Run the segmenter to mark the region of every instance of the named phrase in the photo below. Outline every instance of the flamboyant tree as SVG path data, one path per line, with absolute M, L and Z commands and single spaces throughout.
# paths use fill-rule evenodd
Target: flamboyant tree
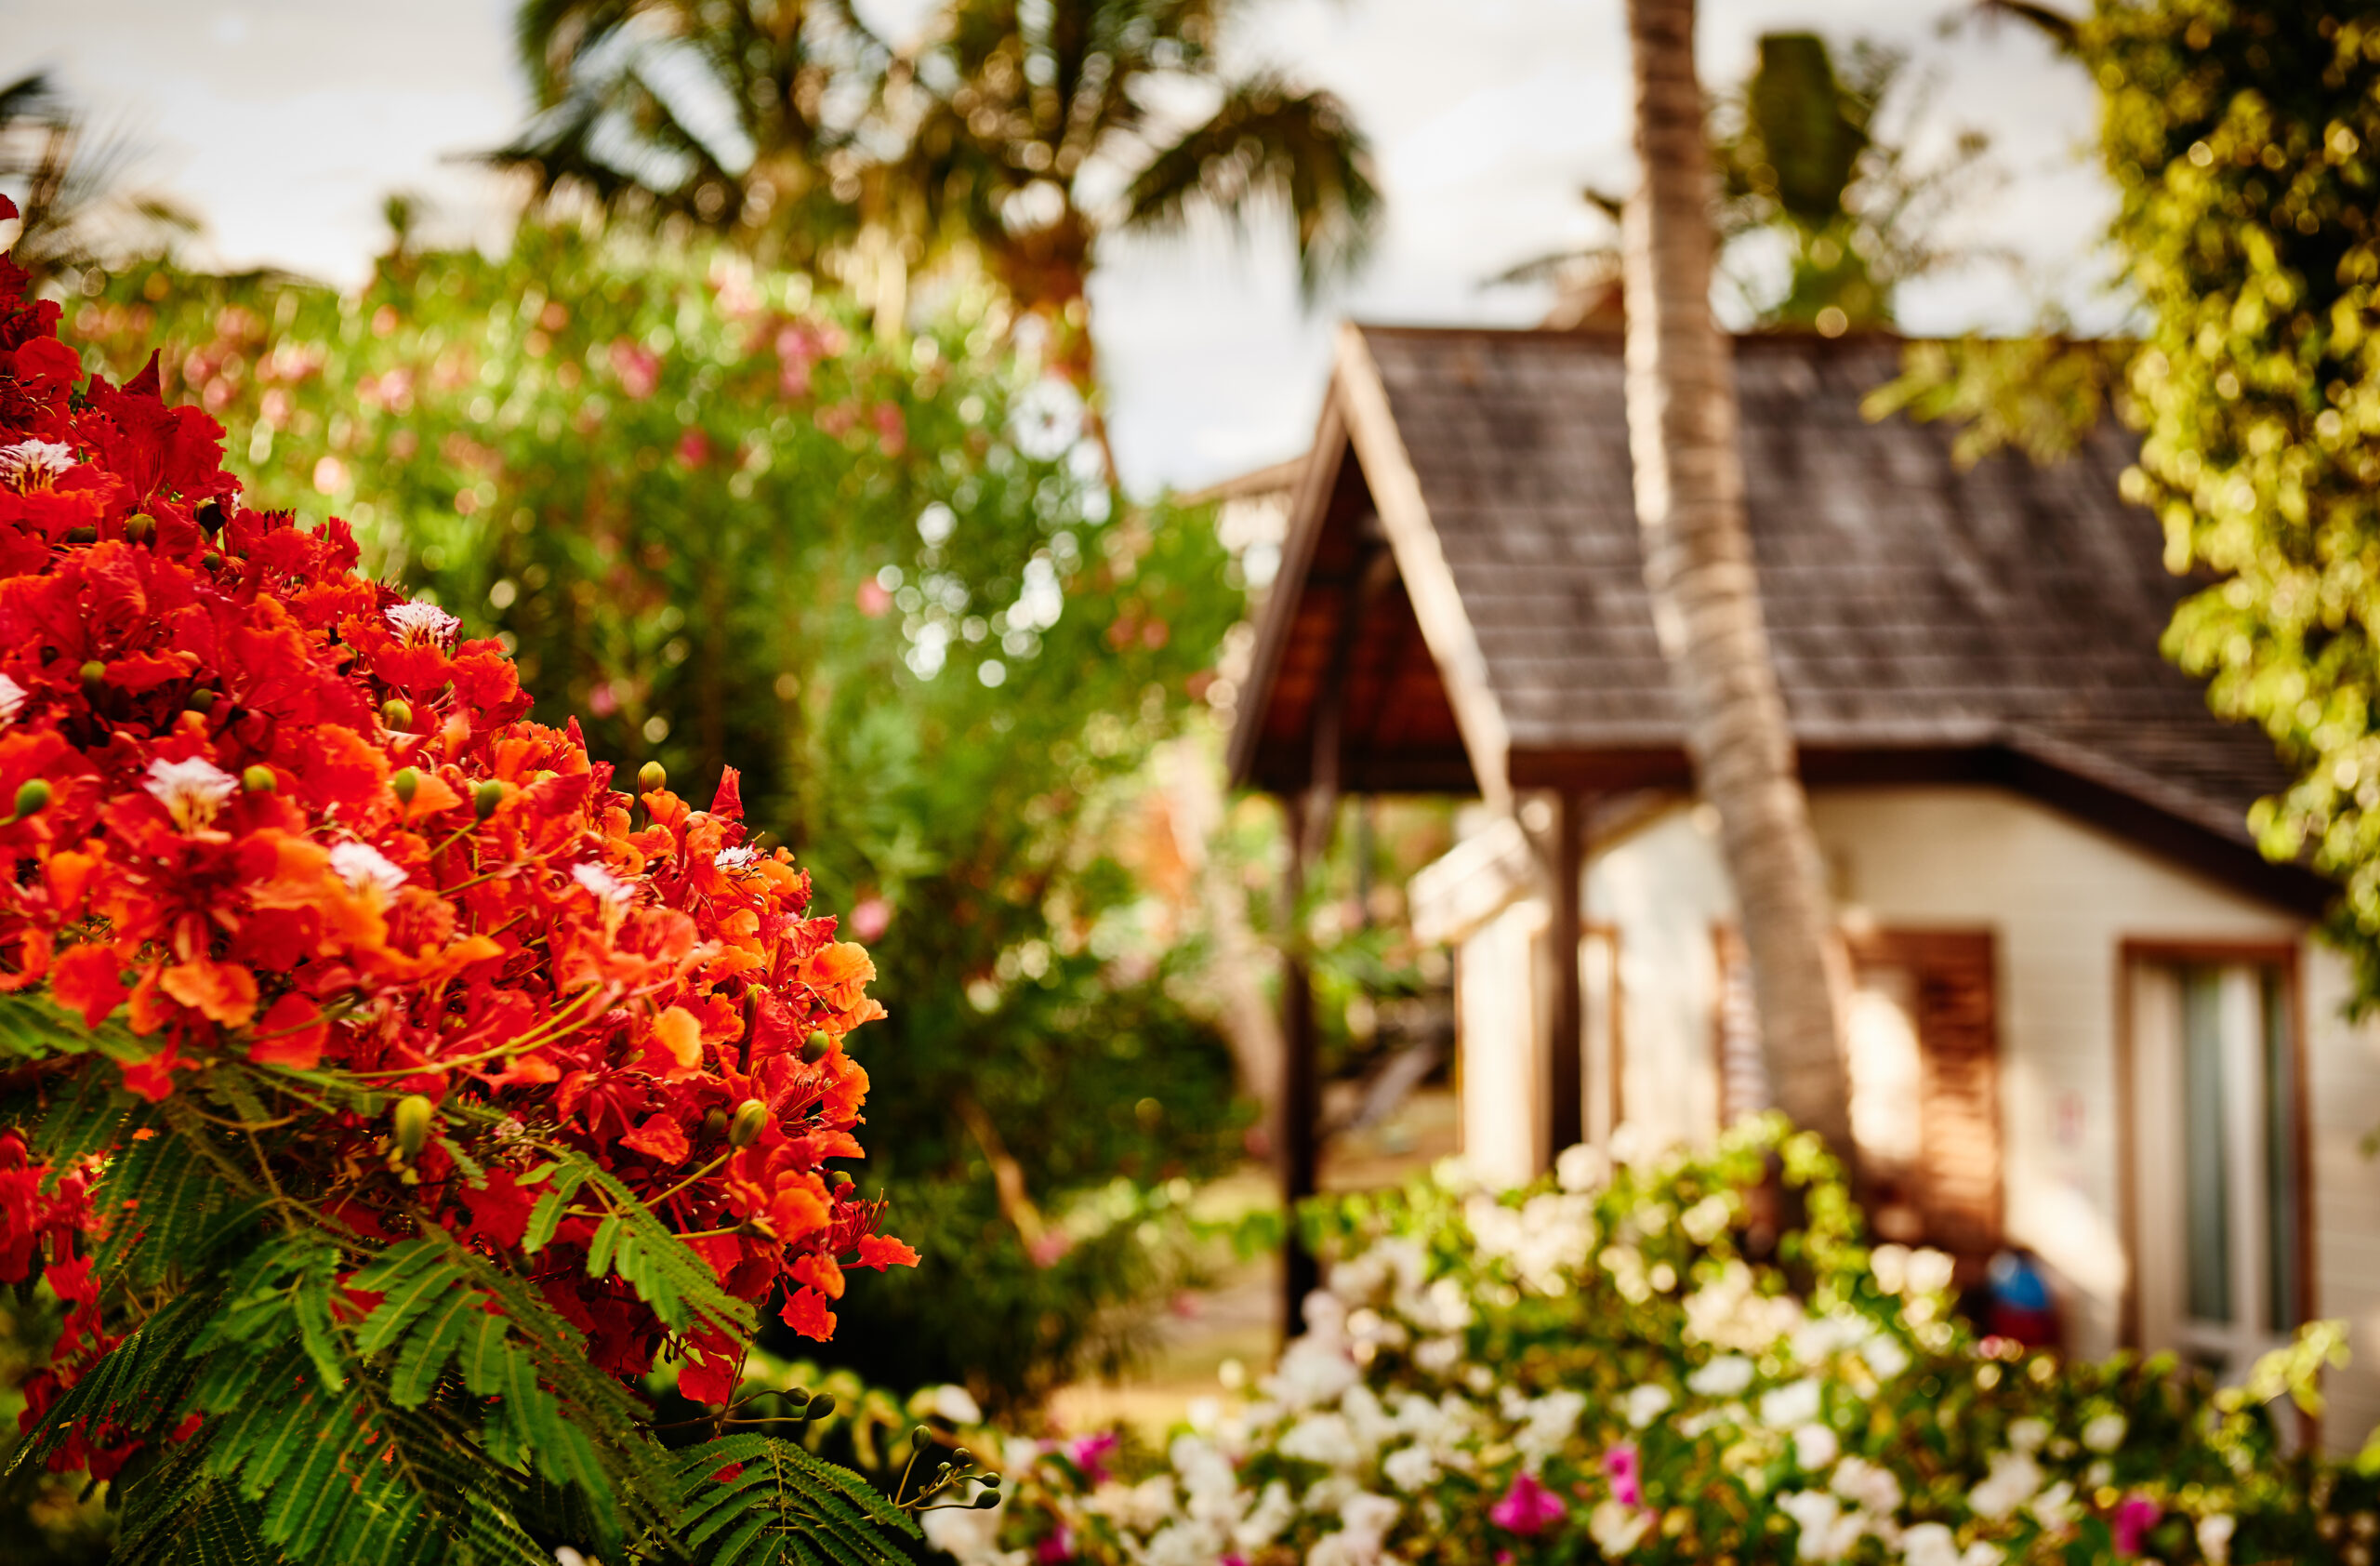
M 818 913 L 791 855 L 750 841 L 732 770 L 698 810 L 651 766 L 623 793 L 570 727 L 533 723 L 510 658 L 440 608 L 360 575 L 351 532 L 249 507 L 221 465 L 221 426 L 162 397 L 155 364 L 120 386 L 86 373 L 14 265 L 0 259 L 0 845 L 16 867 L 0 908 L 0 1281 L 45 1289 L 69 1307 L 49 1363 L 31 1380 L 20 1462 L 42 1462 L 111 1483 L 126 1562 L 549 1561 L 565 1542 L 619 1559 L 877 1563 L 908 1524 L 893 1505 L 785 1440 L 725 1431 L 761 1307 L 810 1338 L 831 1336 L 849 1269 L 915 1264 L 850 1169 L 868 1082 L 845 1040 L 878 1015 L 867 955 Z M 644 1388 L 657 1370 L 706 1414 L 683 1433 L 661 1427 Z

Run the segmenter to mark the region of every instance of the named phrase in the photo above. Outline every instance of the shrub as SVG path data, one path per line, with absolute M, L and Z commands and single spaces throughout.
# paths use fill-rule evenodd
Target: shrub
M 1307 1310 L 1309 1327 L 1251 1397 L 1199 1408 L 1159 1453 L 1099 1436 L 1071 1443 L 1008 1442 L 1012 1489 L 1000 1511 L 928 1518 L 930 1533 L 968 1566 L 1064 1562 L 1341 1566 L 1412 1562 L 1844 1560 L 1957 1566 L 2122 1559 L 2254 1562 L 2354 1558 L 2374 1529 L 2373 1481 L 2297 1451 L 2265 1401 L 2286 1390 L 2316 1408 L 2313 1377 L 2340 1340 L 2326 1325 L 2266 1362 L 2247 1390 L 2216 1391 L 2163 1356 L 2078 1364 L 1971 1334 L 1950 1311 L 1947 1257 L 1865 1244 L 1840 1177 L 1817 1143 L 1770 1121 L 1734 1132 L 1707 1156 L 1677 1155 L 1602 1176 L 1585 1148 L 1566 1156 L 1561 1179 L 1503 1196 L 1434 1183 L 1392 1195 L 1318 1202 L 1307 1219 L 1330 1265 Z
M 697 811 L 649 767 L 625 795 L 569 728 L 536 725 L 501 646 L 460 638 L 453 616 L 357 575 L 350 532 L 250 509 L 220 468 L 219 425 L 160 397 L 154 367 L 120 387 L 89 378 L 11 265 L 0 260 L 0 848 L 15 869 L 0 897 L 0 1281 L 40 1286 L 68 1307 L 51 1365 L 28 1384 L 27 1440 L 16 1457 L 113 1480 L 124 1560 L 549 1560 L 552 1540 L 589 1543 L 614 1559 L 873 1560 L 901 1514 L 790 1443 L 744 1435 L 670 1453 L 635 1385 L 661 1362 L 697 1403 L 727 1400 L 764 1301 L 808 1336 L 830 1335 L 846 1269 L 915 1261 L 846 1173 L 868 1082 L 844 1039 L 876 1015 L 867 955 L 812 911 L 806 874 L 746 839 L 733 771 Z

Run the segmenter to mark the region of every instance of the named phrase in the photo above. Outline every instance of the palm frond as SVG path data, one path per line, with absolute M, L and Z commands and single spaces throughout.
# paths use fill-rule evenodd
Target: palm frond
M 1230 86 L 1214 115 L 1155 154 L 1131 181 L 1124 196 L 1124 226 L 1142 229 L 1176 228 L 1201 206 L 1240 222 L 1262 200 L 1278 200 L 1285 206 L 1294 228 L 1302 285 L 1309 298 L 1329 282 L 1347 277 L 1361 264 L 1375 236 L 1382 202 L 1372 174 L 1368 141 L 1334 94 L 1293 88 L 1273 75 L 1257 75 Z

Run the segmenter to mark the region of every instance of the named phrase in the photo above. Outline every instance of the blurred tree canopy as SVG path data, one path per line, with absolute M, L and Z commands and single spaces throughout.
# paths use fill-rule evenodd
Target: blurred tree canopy
M 2054 459 L 2110 405 L 2145 434 L 2125 494 L 2156 511 L 2172 569 L 2216 578 L 2181 606 L 2163 644 L 2169 657 L 2207 681 L 2211 704 L 2223 715 L 2262 723 L 2298 772 L 2294 787 L 2258 804 L 2250 820 L 2268 856 L 2307 858 L 2346 888 L 2332 927 L 2358 962 L 2362 1004 L 2380 1001 L 2380 21 L 2350 7 L 2246 5 L 2230 0 L 2105 0 L 2081 20 L 2028 3 L 2001 7 L 2047 29 L 2091 73 L 2102 95 L 2102 156 L 2122 197 L 2110 239 L 2143 332 L 2135 342 L 2069 343 L 2054 339 L 1937 345 L 1911 358 L 1909 375 L 1879 404 L 1965 421 L 1961 448 L 1970 459 L 2005 444 Z
M 816 268 L 849 279 L 892 328 L 905 314 L 908 273 L 957 255 L 982 264 L 1021 311 L 1051 331 L 1050 365 L 1089 399 L 1096 384 L 1087 283 L 1103 233 L 1175 228 L 1202 209 L 1236 223 L 1267 208 L 1287 216 L 1307 290 L 1352 270 L 1366 251 L 1380 213 L 1366 139 L 1336 97 L 1268 72 L 1227 69 L 1221 36 L 1236 7 L 1206 0 L 943 0 L 915 48 L 898 52 L 874 34 L 847 0 L 524 0 L 516 20 L 519 51 L 540 111 L 529 127 L 489 160 L 529 174 L 540 197 L 588 197 L 613 212 L 666 217 L 724 235 L 764 260 Z M 1091 435 L 1106 450 L 1094 398 Z
M 855 1291 L 832 1352 L 894 1387 L 959 1379 L 995 1404 L 1027 1400 L 1127 1347 L 1136 1308 L 1175 1283 L 1183 1184 L 1238 1156 L 1241 1125 L 1225 1048 L 1179 996 L 1201 952 L 1188 895 L 1167 895 L 1173 846 L 1145 773 L 1150 750 L 1190 722 L 1192 693 L 1242 608 L 1207 517 L 1165 508 L 1115 516 L 1064 392 L 1000 339 L 997 300 L 960 303 L 915 338 L 875 338 L 851 304 L 712 248 L 664 248 L 529 224 L 506 258 L 396 252 L 354 296 L 281 280 L 188 277 L 157 264 L 86 277 L 72 325 L 128 372 L 159 342 L 168 384 L 221 418 L 258 502 L 350 519 L 377 565 L 514 646 L 533 694 L 581 718 L 595 754 L 665 763 L 681 790 L 705 798 L 726 764 L 740 768 L 749 819 L 796 849 L 828 909 L 872 949 L 891 1017 L 854 1041 L 877 1082 L 865 1182 L 883 1181 L 926 1265 Z
M 1998 179 L 1986 161 L 1988 142 L 1979 131 L 1961 130 L 1943 152 L 1927 159 L 1913 153 L 1914 128 L 1902 110 L 1927 98 L 1924 82 L 1910 78 L 1904 53 L 1855 40 L 1840 58 L 1818 34 L 1796 32 L 1762 34 L 1753 72 L 1711 103 L 1709 132 L 1718 204 L 1712 221 L 1721 250 L 1721 269 L 1751 319 L 1762 326 L 1814 327 L 1833 336 L 1853 327 L 1890 325 L 1896 291 L 1906 283 L 1996 255 L 1988 246 L 1952 241 L 1945 232 L 1951 208 Z M 1554 280 L 1567 296 L 1604 295 L 1616 303 L 1620 252 L 1615 240 L 1521 262 L 1497 281 Z M 1616 193 L 1589 190 L 1586 202 L 1617 225 L 1625 201 Z

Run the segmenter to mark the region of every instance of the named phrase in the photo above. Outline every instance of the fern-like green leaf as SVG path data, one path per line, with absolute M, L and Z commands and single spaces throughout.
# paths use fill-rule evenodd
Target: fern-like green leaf
M 921 1537 L 908 1517 L 858 1477 L 826 1463 L 789 1440 L 744 1434 L 710 1441 L 674 1454 L 685 1526 L 678 1543 L 705 1566 L 886 1566 L 906 1559 L 901 1541 Z

